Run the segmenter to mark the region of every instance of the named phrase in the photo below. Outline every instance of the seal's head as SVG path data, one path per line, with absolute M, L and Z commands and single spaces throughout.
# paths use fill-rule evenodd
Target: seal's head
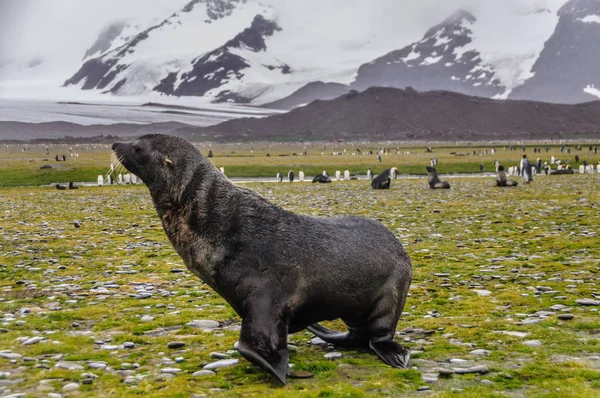
M 426 168 L 429 174 L 430 173 L 436 173 L 436 169 L 434 167 L 428 166 Z
M 199 167 L 207 161 L 193 145 L 181 138 L 177 137 L 159 134 L 144 135 L 133 142 L 119 142 L 112 145 L 113 150 L 119 161 L 127 170 L 140 178 L 149 187 L 150 191 L 172 192 L 181 191 L 193 177 Z

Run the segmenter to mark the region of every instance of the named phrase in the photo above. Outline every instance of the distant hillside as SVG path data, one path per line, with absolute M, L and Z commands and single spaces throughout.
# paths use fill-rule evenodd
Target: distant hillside
M 225 140 L 243 139 L 247 140 L 268 139 L 358 139 L 385 140 L 390 139 L 407 140 L 486 140 L 509 139 L 544 139 L 598 137 L 600 130 L 600 101 L 571 105 L 565 105 L 526 101 L 496 100 L 442 91 L 418 92 L 410 88 L 404 89 L 373 87 L 361 93 L 352 91 L 335 99 L 326 101 L 318 100 L 284 114 L 258 119 L 246 118 L 231 120 L 211 127 L 185 129 L 190 135 L 202 131 L 208 136 L 215 136 Z

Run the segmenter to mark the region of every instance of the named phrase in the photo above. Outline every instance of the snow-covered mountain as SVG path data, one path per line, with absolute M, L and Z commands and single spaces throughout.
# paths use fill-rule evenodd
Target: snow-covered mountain
M 559 19 L 554 32 L 545 44 L 544 48 L 532 69 L 533 76 L 511 93 L 510 98 L 569 103 L 575 103 L 594 100 L 600 97 L 600 44 L 600 0 L 571 0 L 558 11 Z
M 441 23 L 430 28 L 421 40 L 403 48 L 389 53 L 360 67 L 352 86 L 361 91 L 373 86 L 404 88 L 410 86 L 420 91 L 443 90 L 459 92 L 475 96 L 492 97 L 500 94 L 506 90 L 495 74 L 494 68 L 482 60 L 480 52 L 471 45 L 474 40 L 474 34 L 471 28 L 477 20 L 470 12 L 459 10 Z
M 447 90 L 485 97 L 532 99 L 557 102 L 574 102 L 592 99 L 600 86 L 598 62 L 600 49 L 595 43 L 600 42 L 600 0 L 543 0 L 509 1 L 492 7 L 490 2 L 475 2 L 471 11 L 455 10 L 449 17 L 430 20 L 420 29 L 404 29 L 390 10 L 391 0 L 349 0 L 348 7 L 340 7 L 322 1 L 296 2 L 273 0 L 193 0 L 159 23 L 141 29 L 125 23 L 114 23 L 104 29 L 85 55 L 83 63 L 63 85 L 126 96 L 161 95 L 202 97 L 208 101 L 262 104 L 273 103 L 282 108 L 290 108 L 318 99 L 328 99 L 352 89 L 363 90 L 373 85 L 403 88 L 410 86 L 418 90 Z
M 240 103 L 249 102 L 252 98 L 244 96 L 240 89 L 243 85 L 248 70 L 264 76 L 286 74 L 290 74 L 290 67 L 275 58 L 271 58 L 265 54 L 266 50 L 265 40 L 282 29 L 275 23 L 259 14 L 252 21 L 251 25 L 222 46 L 193 60 L 189 66 L 189 71 L 185 68 L 171 73 L 156 86 L 153 90 L 170 95 L 209 96 L 217 102 L 232 101 Z M 270 80 L 265 80 L 265 87 L 268 87 Z M 254 80 L 255 85 L 260 83 Z M 273 76 L 273 81 L 278 77 Z

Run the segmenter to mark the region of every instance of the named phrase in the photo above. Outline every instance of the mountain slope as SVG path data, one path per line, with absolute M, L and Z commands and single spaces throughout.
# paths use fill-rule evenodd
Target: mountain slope
M 279 100 L 261 105 L 265 108 L 276 109 L 289 110 L 301 105 L 307 104 L 315 100 L 327 100 L 334 99 L 344 94 L 348 93 L 351 89 L 349 86 L 338 83 L 327 83 L 320 81 L 309 83 L 297 90 L 295 92 L 288 96 Z
M 483 62 L 477 50 L 467 50 L 466 46 L 473 41 L 473 33 L 471 27 L 476 21 L 475 16 L 461 9 L 441 23 L 429 29 L 421 40 L 406 47 L 388 54 L 360 67 L 355 80 L 352 85 L 355 89 L 362 90 L 372 86 L 384 86 L 402 88 L 411 86 L 419 90 L 446 90 L 481 96 L 492 97 L 504 91 L 492 68 Z
M 172 72 L 156 86 L 153 90 L 166 94 L 180 96 L 205 96 L 211 89 L 216 92 L 208 95 L 218 102 L 231 100 L 240 103 L 248 102 L 253 98 L 245 98 L 228 89 L 223 82 L 227 81 L 230 86 L 239 85 L 245 74 L 246 69 L 262 69 L 262 74 L 275 73 L 289 73 L 290 67 L 274 59 L 269 60 L 269 64 L 265 64 L 267 57 L 260 57 L 259 62 L 255 62 L 256 54 L 266 50 L 265 39 L 281 29 L 275 22 L 266 19 L 261 15 L 256 15 L 250 27 L 246 29 L 222 46 L 192 61 L 191 70 L 187 71 Z
M 179 70 L 197 56 L 214 49 L 215 43 L 224 43 L 239 33 L 240 26 L 249 26 L 256 15 L 265 12 L 265 8 L 257 3 L 245 0 L 192 0 L 178 12 L 139 33 L 126 43 L 97 57 L 87 60 L 73 76 L 65 81 L 64 86 L 80 85 L 83 90 L 97 89 L 123 95 L 146 94 L 159 84 L 168 74 Z M 191 40 L 191 38 L 210 38 L 210 40 Z
M 590 136 L 597 136 L 600 131 L 600 101 L 575 105 L 561 105 L 527 101 L 495 100 L 442 91 L 418 92 L 410 88 L 405 90 L 390 88 L 373 87 L 361 93 L 354 91 L 331 101 L 317 101 L 284 114 L 258 119 L 236 119 L 203 129 L 209 135 L 220 134 L 222 138 L 239 139 L 245 137 L 256 139 L 283 137 L 302 139 L 371 139 L 376 140 L 399 139 L 439 140 L 502 139 L 516 138 L 521 139 L 540 139 Z
M 514 90 L 510 97 L 514 99 L 524 99 L 543 100 L 552 102 L 575 103 L 592 100 L 598 97 L 583 90 L 600 86 L 600 0 L 571 0 L 558 11 L 559 19 L 554 32 L 545 44 L 544 48 L 532 69 L 533 76 L 522 85 Z
M 352 6 L 344 9 L 320 1 L 286 2 L 275 0 L 191 0 L 178 12 L 142 31 L 119 23 L 107 27 L 88 50 L 83 65 L 64 85 L 128 96 L 160 95 L 201 97 L 204 101 L 247 103 L 289 109 L 319 99 L 332 99 L 352 89 L 362 91 L 372 86 L 404 88 L 409 86 L 421 91 L 446 90 L 482 97 L 528 99 L 573 103 L 592 99 L 599 92 L 600 68 L 596 67 L 600 58 L 600 0 L 539 0 L 527 2 L 507 0 L 501 4 L 488 2 L 470 12 L 458 10 L 440 23 L 436 23 L 439 13 L 426 18 L 427 28 L 401 30 L 401 16 L 384 15 L 391 6 L 402 8 L 391 0 L 366 1 L 354 0 Z

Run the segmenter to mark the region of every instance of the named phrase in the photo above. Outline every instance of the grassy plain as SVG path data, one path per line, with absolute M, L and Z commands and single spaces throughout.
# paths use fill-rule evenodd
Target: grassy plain
M 0 395 L 21 393 L 40 398 L 52 393 L 81 397 L 191 397 L 195 396 L 304 397 L 434 396 L 439 397 L 596 397 L 600 395 L 600 318 L 597 305 L 582 306 L 575 301 L 585 299 L 600 300 L 600 208 L 598 175 L 537 176 L 533 183 L 512 189 L 494 188 L 493 178 L 451 178 L 452 190 L 429 191 L 423 178 L 394 180 L 390 191 L 372 191 L 366 181 L 335 182 L 327 185 L 304 183 L 254 183 L 246 185 L 280 206 L 297 213 L 325 216 L 356 214 L 378 219 L 396 234 L 413 259 L 414 277 L 404 314 L 398 325 L 397 340 L 414 352 L 408 370 L 390 369 L 369 352 L 311 345 L 312 334 L 305 331 L 288 337 L 295 347 L 289 359 L 296 370 L 309 370 L 314 378 L 290 381 L 284 388 L 232 351 L 239 334 L 240 319 L 226 302 L 187 270 L 166 239 L 144 186 L 85 187 L 75 191 L 60 191 L 47 187 L 0 187 Z M 280 162 L 267 167 L 325 167 L 331 172 L 348 164 L 360 169 L 378 165 L 368 157 L 319 155 L 303 158 L 270 156 Z M 426 164 L 431 156 L 438 156 L 441 173 L 452 167 L 454 156 L 440 153 L 424 154 L 422 148 L 411 150 L 411 155 L 387 155 L 381 167 Z M 260 168 L 265 156 L 221 156 L 215 147 L 215 163 L 229 170 Z M 108 157 L 103 148 L 72 162 L 95 177 Z M 192 376 L 214 360 L 212 352 L 226 353 L 240 362 L 208 376 Z M 486 365 L 484 374 L 440 376 L 439 369 L 465 368 Z M 189 326 L 191 320 L 215 320 L 221 326 L 206 331 Z M 521 152 L 500 151 L 500 161 L 513 161 Z M 343 355 L 334 361 L 323 358 L 332 349 Z M 13 175 L 18 166 L 3 168 L 2 178 Z M 185 346 L 170 350 L 168 342 L 183 341 Z M 77 383 L 77 391 L 62 391 L 70 383 Z M 341 322 L 331 322 L 329 327 L 343 329 Z M 25 185 L 50 182 L 42 178 Z M 134 348 L 122 348 L 125 342 L 134 343 Z M 464 164 L 480 164 L 482 157 Z M 572 313 L 573 320 L 557 318 Z M 302 245 L 302 236 L 290 244 Z
M 382 156 L 382 162 L 378 162 L 376 155 L 366 155 L 371 151 L 376 154 L 378 147 L 361 143 L 323 143 L 289 144 L 265 143 L 261 144 L 212 144 L 212 150 L 215 156 L 211 159 L 216 166 L 225 168 L 225 173 L 230 177 L 264 177 L 275 178 L 278 171 L 286 175 L 290 169 L 297 173 L 301 170 L 308 176 L 319 174 L 325 169 L 333 176 L 337 170 L 349 169 L 351 173 L 365 175 L 369 167 L 376 173 L 390 167 L 398 167 L 400 174 L 426 175 L 425 167 L 433 157 L 438 159 L 438 172 L 442 174 L 451 173 L 480 173 L 479 165 L 484 164 L 484 171 L 493 171 L 496 160 L 506 166 L 517 165 L 523 153 L 519 145 L 514 147 L 518 150 L 511 151 L 505 145 L 496 145 L 496 153 L 491 155 L 491 145 L 434 146 L 433 153 L 427 153 L 424 146 L 391 144 L 381 145 L 390 152 Z M 50 155 L 46 155 L 46 145 L 0 147 L 0 186 L 14 186 L 45 185 L 58 182 L 94 182 L 99 174 L 106 175 L 110 165 L 110 149 L 108 145 L 56 145 L 48 147 Z M 535 145 L 542 148 L 542 154 L 533 153 L 534 144 L 528 144 L 525 152 L 534 163 L 538 156 L 548 162 L 552 156 L 563 161 L 569 161 L 574 168 L 578 168 L 579 163 L 575 161 L 575 155 L 580 155 L 580 162 L 597 163 L 600 159 L 600 155 L 590 152 L 587 145 L 580 151 L 575 151 L 571 144 L 571 153 L 560 153 L 560 145 L 549 145 L 549 152 L 545 151 L 546 144 Z M 57 155 L 67 154 L 67 162 L 56 162 L 53 157 Z M 204 155 L 208 154 L 209 146 L 200 143 L 199 148 Z M 70 153 L 79 153 L 79 157 L 71 157 Z M 52 169 L 39 169 L 48 164 Z M 362 155 L 357 152 L 357 148 L 361 149 Z

